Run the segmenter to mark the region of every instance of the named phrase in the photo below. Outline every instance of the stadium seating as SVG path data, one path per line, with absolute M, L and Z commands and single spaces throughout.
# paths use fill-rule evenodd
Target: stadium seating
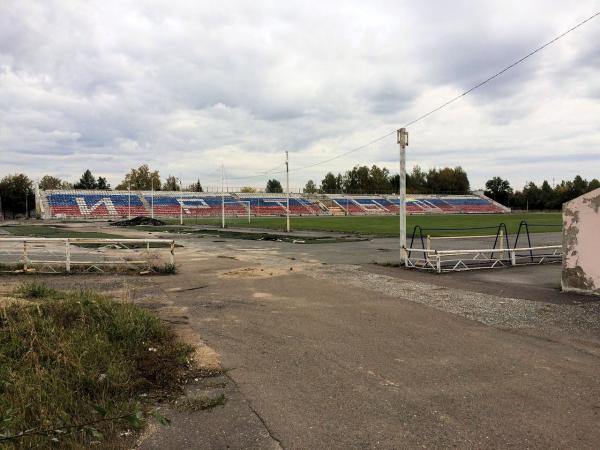
M 75 191 L 60 193 L 50 193 L 46 196 L 46 200 L 51 216 L 56 217 L 121 217 L 129 215 L 147 215 L 148 211 L 141 200 L 139 195 L 132 193 L 114 192 L 108 191 L 100 193 L 96 191 L 93 193 L 79 193 Z
M 266 194 L 261 195 L 253 194 L 237 194 L 241 201 L 249 202 L 252 214 L 264 216 L 281 215 L 286 214 L 287 209 L 286 204 L 287 200 L 285 196 L 277 195 L 277 196 Z M 317 203 L 313 200 L 300 197 L 296 195 L 291 195 L 289 201 L 290 214 L 301 216 L 304 215 L 317 215 L 323 212 Z
M 453 196 L 431 195 L 408 195 L 406 203 L 406 209 L 409 214 L 440 214 L 473 213 L 499 213 L 506 212 L 506 209 L 486 198 L 474 195 Z M 382 215 L 389 214 L 397 214 L 399 210 L 399 197 L 365 196 L 350 196 L 330 195 L 333 205 L 341 208 L 346 214 L 355 215 L 378 214 Z
M 222 213 L 223 201 L 226 216 L 245 216 L 249 213 L 255 216 L 280 216 L 286 214 L 286 197 L 280 194 L 232 193 L 222 196 L 217 193 L 175 192 L 97 191 L 57 190 L 41 192 L 41 212 L 44 217 L 65 218 L 113 218 L 142 215 L 150 216 L 153 210 L 155 217 L 178 217 L 181 213 L 185 216 L 217 216 Z M 296 194 L 289 197 L 290 214 L 298 216 L 311 215 L 331 215 L 334 210 L 338 214 L 361 215 L 384 215 L 397 214 L 399 210 L 399 200 L 397 196 L 354 195 L 330 195 L 321 197 L 332 209 L 331 211 L 318 200 Z M 407 195 L 406 209 L 409 214 L 502 213 L 507 209 L 485 197 L 476 195 L 451 196 L 435 195 Z

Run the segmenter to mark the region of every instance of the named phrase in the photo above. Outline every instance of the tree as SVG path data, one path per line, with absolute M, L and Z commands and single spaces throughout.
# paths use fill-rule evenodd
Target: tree
M 421 169 L 419 165 L 415 165 L 412 170 L 410 174 L 407 174 L 406 184 L 407 186 L 407 192 L 412 193 L 428 193 L 427 182 L 427 176 L 425 172 Z M 394 187 L 398 187 L 398 182 L 394 183 Z
M 340 174 L 336 177 L 332 172 L 328 172 L 325 176 L 321 183 L 320 190 L 324 193 L 335 193 L 341 191 L 341 186 L 342 178 Z
M 39 183 L 39 188 L 42 190 L 46 190 L 61 189 L 63 185 L 63 181 L 60 178 L 49 175 L 44 175 L 41 179 Z
M 98 177 L 97 184 L 97 189 L 100 190 L 110 190 L 110 185 L 105 177 Z
M 0 199 L 4 218 L 6 218 L 6 212 L 10 212 L 13 218 L 17 214 L 24 213 L 29 214 L 26 210 L 26 203 L 29 210 L 35 208 L 35 195 L 32 188 L 32 181 L 25 175 L 23 174 L 7 175 L 0 182 Z
M 508 207 L 509 200 L 513 190 L 510 185 L 508 181 L 496 176 L 486 182 L 486 190 L 484 193 L 485 195 L 502 204 Z
M 430 169 L 427 174 L 427 186 L 429 193 L 440 194 L 468 194 L 470 190 L 470 184 L 466 173 L 460 166 L 454 168 Z
M 97 182 L 91 171 L 88 168 L 82 175 L 79 181 L 74 186 L 75 189 L 83 189 L 92 190 L 97 189 Z
M 203 188 L 201 184 L 199 179 L 194 183 L 192 184 L 187 187 L 187 191 L 192 192 L 203 192 Z
M 168 191 L 178 191 L 180 190 L 180 186 L 179 181 L 175 176 L 169 175 L 167 178 L 163 187 L 163 190 Z
M 274 179 L 270 179 L 267 183 L 266 188 L 266 192 L 269 193 L 282 193 L 283 191 L 281 184 L 278 180 Z
M 317 189 L 315 184 L 313 180 L 308 180 L 303 190 L 303 192 L 309 194 L 313 194 L 317 192 Z
M 242 187 L 240 191 L 242 193 L 255 193 L 256 191 L 256 189 L 252 187 L 248 186 L 244 186 L 246 187 Z
M 600 182 L 599 180 L 594 178 L 589 182 L 588 189 L 590 191 L 600 188 Z
M 119 190 L 152 190 L 150 189 L 161 190 L 161 181 L 158 171 L 151 171 L 148 165 L 144 164 L 137 169 L 133 168 L 126 174 L 124 180 L 114 189 Z

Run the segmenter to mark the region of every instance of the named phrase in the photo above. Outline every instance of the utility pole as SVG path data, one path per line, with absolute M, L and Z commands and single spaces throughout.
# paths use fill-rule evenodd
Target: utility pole
M 180 225 L 183 225 L 183 195 L 181 178 L 179 178 L 180 192 Z
M 29 214 L 28 201 L 29 190 L 27 188 L 25 196 L 25 213 L 26 211 L 25 218 L 27 219 L 29 218 Z
M 132 219 L 131 218 L 131 185 L 129 181 L 128 186 L 128 220 Z
M 224 165 L 222 162 L 221 167 L 221 187 L 222 207 L 222 228 L 225 228 L 225 205 L 224 184 Z
M 153 177 L 151 180 L 151 218 L 154 219 L 154 192 L 153 181 Z
M 400 167 L 399 180 L 400 187 L 399 188 L 399 209 L 400 231 L 400 264 L 402 264 L 406 256 L 406 178 L 406 148 L 408 145 L 408 133 L 405 128 L 402 128 L 397 131 L 397 141 L 400 146 L 400 154 L 399 163 Z
M 287 202 L 286 209 L 287 209 L 286 214 L 286 231 L 290 233 L 290 219 L 289 198 L 289 160 L 288 151 L 285 151 L 286 157 L 286 204 Z

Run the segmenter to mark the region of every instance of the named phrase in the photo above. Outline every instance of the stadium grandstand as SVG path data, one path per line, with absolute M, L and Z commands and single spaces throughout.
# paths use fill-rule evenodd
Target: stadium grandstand
M 222 215 L 222 207 L 227 216 L 243 217 L 249 214 L 255 216 L 282 216 L 286 214 L 286 196 L 282 194 L 256 193 L 228 193 L 224 195 L 217 193 L 146 191 L 50 190 L 37 192 L 36 206 L 39 216 L 44 219 L 71 219 L 92 218 L 103 219 L 139 216 L 168 217 L 177 217 L 181 214 L 186 217 L 208 217 Z M 290 194 L 290 214 L 296 216 L 339 215 L 388 215 L 397 214 L 399 210 L 399 198 L 394 196 L 372 195 L 310 195 Z M 407 197 L 407 213 L 412 214 L 454 214 L 477 213 L 503 213 L 511 210 L 482 195 L 472 195 L 415 195 Z

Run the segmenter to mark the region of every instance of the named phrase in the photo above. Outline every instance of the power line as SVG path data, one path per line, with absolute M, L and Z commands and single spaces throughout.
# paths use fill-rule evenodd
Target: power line
M 567 30 L 504 68 L 498 72 L 477 84 L 426 113 L 406 123 L 402 127 L 406 128 L 424 119 L 445 108 L 451 104 L 502 75 L 506 72 L 518 65 L 547 47 L 553 44 L 559 40 L 600 15 L 600 10 L 596 13 Z M 389 136 L 396 133 L 396 130 L 393 131 L 362 145 L 340 154 L 319 162 L 300 167 L 293 171 L 297 171 L 312 167 L 329 162 L 354 152 L 358 151 L 384 139 Z
M 513 68 L 564 37 L 600 15 L 599 11 L 562 33 L 552 39 L 504 68 L 498 72 L 438 106 L 427 112 L 406 123 L 401 127 L 406 128 L 419 122 L 443 109 L 502 75 Z M 342 153 L 321 161 L 296 168 L 289 172 L 295 172 L 327 163 L 368 147 L 396 133 L 396 129 L 390 132 L 372 140 L 367 143 L 360 145 Z M 246 179 L 262 177 L 271 174 L 280 174 L 286 171 L 282 171 L 272 172 L 268 171 L 257 175 L 241 177 L 234 177 L 232 178 Z

